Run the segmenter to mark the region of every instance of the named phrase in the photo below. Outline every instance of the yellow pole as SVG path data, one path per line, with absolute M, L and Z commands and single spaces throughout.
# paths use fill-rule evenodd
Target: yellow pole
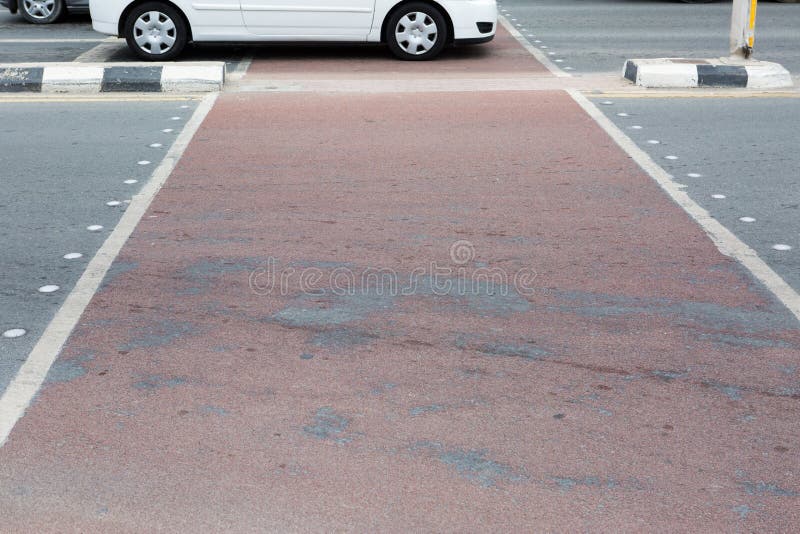
M 751 0 L 751 4 L 749 20 L 748 41 L 748 45 L 751 49 L 754 47 L 755 31 L 756 18 L 757 10 L 757 6 L 758 0 Z

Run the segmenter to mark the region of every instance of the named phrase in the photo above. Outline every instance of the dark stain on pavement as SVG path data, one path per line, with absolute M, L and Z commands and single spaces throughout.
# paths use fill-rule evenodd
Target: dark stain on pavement
M 745 492 L 749 495 L 760 496 L 796 497 L 800 495 L 797 491 L 783 488 L 774 483 L 769 483 L 761 481 L 756 482 L 747 479 L 747 475 L 743 470 L 738 470 L 736 474 L 740 480 L 740 484 Z
M 113 283 L 119 276 L 137 269 L 139 265 L 137 262 L 119 261 L 114 261 L 106 273 L 100 286 L 99 290 L 101 291 Z
M 495 356 L 519 358 L 530 360 L 538 360 L 550 356 L 550 352 L 537 346 L 534 341 L 516 342 L 506 342 L 490 341 L 482 339 L 478 336 L 463 333 L 457 335 L 455 341 L 456 347 L 462 350 L 468 350 L 475 351 L 490 356 Z
M 125 343 L 118 346 L 118 350 L 128 351 L 136 349 L 146 349 L 164 346 L 180 339 L 184 336 L 196 333 L 196 328 L 192 323 L 167 319 L 164 319 L 158 322 L 154 322 L 146 326 L 133 327 L 130 331 L 130 339 Z
M 439 461 L 457 472 L 461 477 L 485 487 L 496 487 L 499 482 L 518 483 L 528 480 L 528 476 L 520 470 L 516 470 L 510 466 L 487 458 L 488 450 L 484 449 L 478 450 L 465 450 L 457 448 L 449 449 L 437 442 L 421 441 L 410 447 L 412 452 L 426 452 L 435 454 Z
M 353 437 L 346 434 L 349 424 L 349 419 L 341 415 L 336 413 L 334 409 L 330 407 L 323 407 L 317 410 L 311 425 L 304 426 L 303 430 L 306 434 L 322 440 L 330 440 L 340 444 L 346 444 L 352 441 Z
M 94 354 L 90 353 L 86 353 L 72 358 L 66 359 L 59 357 L 53 364 L 48 372 L 45 383 L 60 383 L 69 382 L 85 375 L 87 371 L 84 364 L 90 361 L 94 358 Z
M 695 328 L 704 330 L 703 335 L 709 336 L 708 329 L 724 334 L 716 339 L 708 338 L 713 341 L 747 343 L 748 339 L 740 339 L 742 333 L 751 334 L 766 332 L 772 333 L 777 330 L 795 330 L 796 326 L 789 315 L 776 305 L 771 309 L 748 309 L 703 302 L 680 301 L 664 298 L 653 298 L 633 297 L 574 291 L 546 290 L 547 294 L 561 300 L 564 304 L 547 306 L 550 311 L 574 313 L 582 316 L 596 318 L 605 318 L 632 315 L 655 315 L 672 319 L 683 324 L 693 324 Z M 786 346 L 783 342 L 766 339 L 749 340 L 750 344 L 763 342 L 767 346 Z M 736 336 L 726 338 L 727 332 L 737 332 Z
M 142 378 L 133 384 L 133 387 L 140 390 L 149 391 L 154 391 L 163 388 L 172 388 L 186 384 L 187 380 L 181 377 L 176 377 L 168 378 L 161 375 L 150 375 Z

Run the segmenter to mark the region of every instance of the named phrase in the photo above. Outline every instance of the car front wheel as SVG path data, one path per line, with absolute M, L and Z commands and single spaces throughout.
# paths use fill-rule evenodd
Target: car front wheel
M 387 26 L 386 35 L 387 44 L 392 53 L 401 60 L 430 60 L 439 55 L 446 44 L 448 39 L 448 28 L 444 17 L 440 11 L 431 5 L 424 3 L 415 2 L 403 5 L 390 16 Z
M 182 51 L 188 41 L 188 28 L 181 14 L 171 6 L 158 2 L 149 2 L 136 7 L 129 13 L 124 26 L 124 35 L 130 49 L 140 58 L 151 61 L 169 61 L 177 57 Z
M 47 24 L 52 23 L 58 20 L 64 12 L 64 0 L 21 0 L 19 3 L 21 14 L 25 20 L 35 24 Z

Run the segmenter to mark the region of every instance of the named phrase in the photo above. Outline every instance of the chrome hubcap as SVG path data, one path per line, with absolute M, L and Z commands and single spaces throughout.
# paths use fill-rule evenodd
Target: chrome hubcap
M 52 15 L 55 8 L 55 0 L 23 0 L 23 7 L 30 16 L 36 19 L 44 19 Z
M 176 27 L 174 23 L 166 14 L 156 11 L 151 11 L 141 15 L 136 21 L 134 25 L 134 40 L 140 48 L 150 54 L 157 55 L 163 54 L 172 49 L 176 40 Z
M 396 43 L 406 52 L 413 55 L 420 55 L 426 53 L 435 45 L 438 35 L 438 29 L 436 24 L 432 18 L 425 13 L 419 12 L 410 12 L 400 19 L 395 30 Z

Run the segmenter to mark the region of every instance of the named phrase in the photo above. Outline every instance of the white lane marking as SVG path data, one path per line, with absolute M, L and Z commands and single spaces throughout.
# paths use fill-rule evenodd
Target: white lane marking
M 89 50 L 79 55 L 74 61 L 80 63 L 103 63 L 109 61 L 114 54 L 125 47 L 125 40 L 110 36 L 102 41 L 101 43 Z
M 103 226 L 101 225 L 91 225 L 86 227 L 87 230 L 93 232 L 98 232 L 103 229 Z
M 726 199 L 727 198 L 726 195 L 720 194 L 711 194 L 712 198 L 720 200 L 722 199 Z
M 24 329 L 20 328 L 15 328 L 4 331 L 2 334 L 2 337 L 11 339 L 23 336 L 28 332 Z
M 567 89 L 568 93 L 631 158 L 660 185 L 662 189 L 702 227 L 721 253 L 737 260 L 771 291 L 800 322 L 800 295 L 761 259 L 757 253 L 700 206 L 685 192 L 680 190 L 667 172 L 663 169 L 645 152 L 640 148 L 626 135 L 591 102 L 577 90 Z
M 742 222 L 749 223 L 755 222 L 756 220 L 755 218 L 746 216 L 738 219 Z
M 128 179 L 123 181 L 124 184 L 130 185 L 138 183 L 138 180 L 132 179 Z
M 140 160 L 142 161 L 138 161 L 137 164 L 142 166 L 149 165 L 151 162 L 148 160 Z
M 639 130 L 643 129 L 643 127 L 639 125 L 634 125 L 629 128 L 635 130 Z
M 680 159 L 678 158 L 680 157 L 673 155 L 668 155 L 663 157 L 665 159 L 673 161 Z
M 163 134 L 164 133 L 171 133 L 175 130 L 169 128 L 161 130 Z
M 159 148 L 163 147 L 163 144 L 159 143 L 153 143 L 148 146 L 151 148 Z
M 68 260 L 77 259 L 83 257 L 83 253 L 68 253 L 63 256 L 63 258 Z
M 121 205 L 121 202 L 119 201 L 114 200 L 106 202 L 106 206 L 113 207 L 115 207 Z
M 181 118 L 180 116 L 174 116 L 170 117 L 170 120 L 174 121 L 178 121 L 182 119 Z
M 175 167 L 216 100 L 218 93 L 211 93 L 204 98 L 146 185 L 124 213 L 118 224 L 92 259 L 84 272 L 5 391 L 0 399 L 0 448 L 4 445 L 16 423 L 24 414 L 43 382 L 49 370 L 79 319 L 97 290 L 110 266 L 150 205 L 153 199 Z
M 248 52 L 243 56 L 241 60 L 238 64 L 235 70 L 228 75 L 229 81 L 233 82 L 241 80 L 246 74 L 248 70 L 252 63 L 254 56 L 254 52 Z
M 776 244 L 771 247 L 775 250 L 780 251 L 788 251 L 793 249 L 790 245 L 782 244 Z
M 624 112 L 620 112 L 616 114 L 619 117 L 629 117 L 630 115 L 628 113 Z
M 687 176 L 691 178 L 701 178 L 702 176 L 702 174 L 696 173 L 688 173 Z
M 562 69 L 554 63 L 544 54 L 538 49 L 530 44 L 520 32 L 510 24 L 504 16 L 499 16 L 498 20 L 503 27 L 517 40 L 517 42 L 539 61 L 549 71 L 558 78 L 572 77 L 572 75 Z M 536 41 L 537 43 L 542 41 Z
M 648 140 L 647 143 L 652 145 L 656 145 L 660 144 L 660 141 L 658 140 L 650 139 L 652 140 Z

